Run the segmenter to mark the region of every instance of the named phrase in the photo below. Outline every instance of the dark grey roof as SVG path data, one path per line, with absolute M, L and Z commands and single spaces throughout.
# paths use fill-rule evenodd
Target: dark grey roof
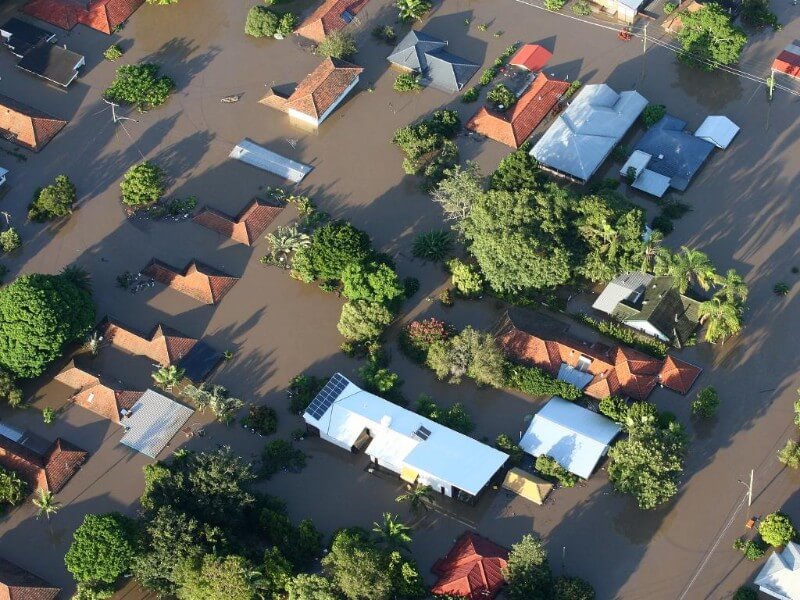
M 391 63 L 420 73 L 425 83 L 447 92 L 459 92 L 480 67 L 461 57 L 455 55 L 444 49 L 449 43 L 441 40 L 422 32 L 410 31 L 395 48 L 388 58 Z
M 712 150 L 714 145 L 685 131 L 686 123 L 672 115 L 666 115 L 648 130 L 635 146 L 635 150 L 640 150 L 652 156 L 646 168 L 670 178 L 670 186 L 683 192 L 688 186 L 690 181 L 708 157 Z
M 19 68 L 39 76 L 64 87 L 68 86 L 77 76 L 77 69 L 83 64 L 84 56 L 57 45 L 47 42 L 40 42 L 37 46 L 25 54 L 18 64 Z
M 5 43 L 13 53 L 19 57 L 24 55 L 40 42 L 45 41 L 49 41 L 55 38 L 55 34 L 51 32 L 39 27 L 16 18 L 10 18 L 4 25 L 0 26 L 0 31 L 11 37 Z
M 222 354 L 211 346 L 201 340 L 194 344 L 185 356 L 179 361 L 179 366 L 185 370 L 185 376 L 195 383 L 201 383 L 206 377 L 217 365 L 222 359 Z

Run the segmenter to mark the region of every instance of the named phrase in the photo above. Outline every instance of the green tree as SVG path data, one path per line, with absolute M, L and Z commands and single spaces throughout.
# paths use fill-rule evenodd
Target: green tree
M 495 107 L 504 111 L 508 110 L 517 100 L 516 94 L 502 83 L 498 83 L 487 95 L 487 100 L 495 105 Z
M 706 341 L 713 343 L 720 341 L 724 343 L 726 339 L 738 333 L 741 329 L 741 314 L 739 309 L 734 305 L 726 301 L 722 301 L 719 297 L 715 297 L 710 300 L 701 303 L 698 308 L 698 313 L 701 323 L 706 325 L 704 337 Z
M 731 600 L 758 600 L 759 596 L 757 591 L 753 588 L 749 586 L 742 586 L 737 589 Z
M 714 387 L 706 387 L 698 393 L 696 399 L 692 402 L 691 409 L 693 415 L 703 418 L 709 418 L 715 415 L 720 402 L 718 394 Z
M 400 21 L 419 21 L 432 9 L 432 3 L 428 0 L 397 0 L 395 4 L 398 9 Z
M 300 573 L 293 578 L 287 585 L 288 600 L 340 600 L 340 596 L 336 587 L 329 579 L 319 575 Z
M 549 456 L 545 455 L 541 455 L 536 458 L 535 466 L 537 471 L 546 476 L 555 478 L 562 487 L 569 488 L 574 487 L 580 479 L 560 465 L 556 460 Z
M 445 169 L 443 177 L 431 195 L 433 200 L 441 206 L 446 220 L 453 221 L 453 228 L 460 232 L 462 223 L 469 215 L 473 204 L 484 194 L 483 177 L 477 164 L 471 161 L 467 161 L 463 169 L 460 165 L 456 165 L 450 169 Z
M 273 37 L 278 32 L 280 23 L 280 17 L 274 12 L 264 5 L 256 5 L 251 8 L 247 14 L 244 31 L 248 35 L 259 38 L 262 37 Z
M 615 396 L 601 399 L 598 406 L 600 413 L 621 425 L 625 425 L 627 421 L 628 411 L 628 403 L 623 399 Z
M 379 303 L 362 300 L 348 302 L 343 306 L 339 322 L 337 326 L 339 331 L 345 338 L 355 341 L 365 341 L 378 338 L 386 327 L 390 324 L 394 317 L 391 311 L 385 306 Z
M 399 521 L 397 516 L 385 511 L 382 516 L 382 521 L 373 523 L 373 530 L 379 542 L 386 548 L 391 551 L 396 550 L 408 550 L 408 546 L 411 541 L 411 528 Z
M 28 219 L 37 222 L 41 222 L 65 216 L 72 213 L 72 208 L 77 198 L 76 188 L 67 175 L 58 175 L 53 183 L 37 191 L 32 202 L 29 206 Z
M 110 513 L 99 515 L 86 515 L 82 523 L 74 533 L 73 541 L 65 557 L 66 566 L 78 583 L 114 583 L 118 577 L 127 571 L 135 554 L 135 522 L 119 513 Z
M 715 3 L 708 3 L 695 12 L 684 11 L 681 15 L 682 27 L 677 37 L 682 49 L 679 55 L 680 60 L 686 64 L 705 71 L 711 71 L 720 66 L 736 64 L 748 37 L 740 28 L 733 26 L 726 9 Z
M 797 470 L 800 466 L 800 444 L 793 440 L 787 440 L 786 444 L 778 453 L 778 457 L 779 461 L 788 467 Z
M 401 503 L 407 503 L 411 512 L 416 515 L 423 510 L 427 512 L 433 501 L 433 491 L 431 487 L 426 485 L 417 485 L 408 488 L 406 492 L 396 497 L 396 502 Z
M 23 400 L 22 390 L 17 386 L 14 377 L 9 373 L 1 369 L 0 370 L 0 400 L 6 400 L 10 406 L 15 407 L 19 406 Z
M 343 31 L 338 31 L 328 34 L 322 42 L 317 46 L 316 51 L 319 55 L 332 58 L 343 59 L 347 59 L 358 53 L 358 48 L 351 33 Z
M 73 264 L 63 267 L 59 274 L 62 278 L 71 283 L 80 290 L 91 293 L 92 291 L 91 275 L 87 269 L 77 264 Z
M 412 72 L 405 72 L 397 75 L 393 87 L 394 90 L 401 93 L 416 92 L 420 91 L 422 88 L 419 75 Z
M 760 28 L 769 25 L 776 31 L 781 30 L 781 26 L 776 15 L 770 10 L 769 0 L 744 0 L 742 3 L 741 18 L 743 22 L 753 27 Z
M 451 259 L 446 265 L 451 274 L 451 280 L 454 287 L 460 294 L 468 297 L 480 294 L 483 290 L 484 284 L 483 277 L 476 265 L 465 263 L 457 259 Z
M 55 499 L 55 495 L 51 492 L 42 488 L 38 488 L 35 496 L 31 502 L 38 508 L 36 516 L 37 520 L 43 516 L 49 521 L 50 517 L 58 512 L 62 505 Z
M 3 252 L 8 253 L 12 252 L 20 247 L 22 243 L 20 235 L 14 227 L 10 227 L 0 233 L 0 248 Z
M 4 503 L 12 505 L 16 505 L 24 499 L 27 490 L 27 486 L 17 473 L 5 469 L 0 466 L 0 504 Z
M 742 277 L 733 269 L 729 269 L 724 276 L 717 276 L 715 283 L 719 286 L 718 290 L 715 292 L 714 296 L 734 305 L 737 305 L 746 301 L 748 294 L 748 289 Z
M 312 279 L 335 280 L 340 280 L 345 267 L 351 264 L 365 262 L 371 253 L 371 243 L 368 235 L 345 222 L 326 223 L 314 232 L 311 246 L 306 249 L 299 249 L 295 255 L 295 265 L 299 254 L 307 255 L 309 269 Z
M 90 294 L 78 288 L 64 277 L 56 275 L 30 274 L 21 276 L 12 283 L 0 290 L 0 367 L 18 377 L 34 377 L 42 373 L 49 364 L 61 355 L 64 345 L 84 337 L 94 324 L 95 311 Z
M 392 597 L 393 587 L 386 555 L 370 543 L 367 534 L 362 530 L 353 528 L 341 530 L 334 536 L 329 553 L 323 558 L 322 563 L 325 574 L 332 580 L 348 600 L 388 600 Z
M 167 391 L 171 391 L 175 385 L 181 382 L 185 374 L 185 369 L 180 368 L 175 365 L 170 365 L 168 366 L 162 366 L 151 374 L 151 376 L 156 385 Z
M 137 207 L 153 203 L 160 199 L 165 189 L 164 172 L 157 165 L 146 161 L 130 168 L 124 175 L 120 186 L 121 190 L 122 202 L 128 206 Z
M 584 580 L 577 577 L 563 576 L 555 579 L 554 586 L 554 600 L 595 600 L 595 592 L 592 586 Z
M 363 300 L 385 304 L 399 298 L 403 295 L 404 290 L 395 271 L 388 264 L 375 262 L 365 263 L 358 262 L 347 265 L 341 275 L 344 296 L 350 300 Z
M 147 0 L 148 5 L 149 4 L 160 5 L 168 5 L 175 4 L 179 1 L 177 0 Z
M 458 334 L 447 340 L 434 343 L 428 351 L 427 364 L 437 375 L 441 379 L 447 379 L 450 383 L 459 384 L 464 374 L 474 380 L 479 384 L 501 388 L 505 382 L 505 361 L 494 339 L 490 334 L 478 331 L 468 326 Z
M 120 46 L 116 44 L 112 44 L 104 51 L 103 55 L 105 59 L 111 62 L 115 61 L 122 57 L 124 53 Z
M 392 583 L 394 597 L 409 600 L 420 600 L 428 597 L 427 591 L 417 566 L 413 559 L 408 558 L 399 551 L 395 550 L 389 553 L 389 571 Z
M 650 128 L 663 118 L 666 114 L 666 107 L 661 104 L 648 104 L 643 111 L 640 118 L 646 128 Z
M 114 79 L 109 87 L 105 90 L 104 97 L 110 101 L 133 105 L 142 113 L 165 103 L 169 96 L 175 88 L 175 82 L 169 76 L 159 76 L 160 66 L 152 63 L 143 63 L 136 65 L 123 65 L 118 68 Z
M 796 534 L 795 528 L 788 516 L 780 512 L 775 512 L 768 515 L 762 519 L 758 527 L 759 533 L 764 541 L 768 544 L 774 547 L 779 547 L 784 546 L 795 538 Z
M 696 285 L 704 290 L 708 290 L 715 283 L 717 276 L 714 266 L 706 254 L 697 250 L 682 246 L 680 253 L 673 255 L 666 272 L 673 277 L 680 293 L 685 293 L 691 284 Z
M 464 434 L 469 434 L 474 428 L 474 423 L 461 403 L 457 402 L 449 407 L 440 407 L 430 396 L 422 394 L 418 399 L 415 409 L 417 413 L 427 418 L 444 426 Z
M 252 581 L 253 566 L 246 558 L 236 555 L 230 555 L 222 557 L 207 553 L 202 559 L 186 559 L 178 567 L 176 574 L 179 584 L 176 596 L 180 600 L 253 600 L 255 590 Z
M 501 160 L 497 169 L 490 177 L 490 188 L 499 191 L 512 192 L 522 190 L 534 190 L 545 180 L 536 160 L 529 153 L 531 145 L 527 141 L 517 150 L 507 155 Z
M 519 542 L 513 545 L 509 554 L 507 566 L 503 572 L 508 585 L 508 595 L 511 600 L 530 600 L 536 598 L 551 598 L 553 591 L 553 580 L 548 561 L 546 552 L 540 540 L 532 535 L 526 534 Z

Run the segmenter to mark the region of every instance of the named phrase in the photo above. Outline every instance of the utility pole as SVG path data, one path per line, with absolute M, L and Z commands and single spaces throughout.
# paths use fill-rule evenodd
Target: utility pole
M 4 211 L 3 210 L 0 214 L 1 215 L 5 218 L 7 226 L 8 225 L 10 225 L 10 215 L 8 212 Z
M 749 485 L 740 479 L 736 481 L 748 488 L 748 509 L 752 504 L 753 483 L 754 477 L 754 469 L 751 469 L 749 481 Z
M 645 23 L 643 30 L 643 53 L 646 53 L 647 32 L 648 23 Z
M 112 111 L 112 119 L 115 124 L 122 121 L 127 120 L 135 122 L 139 122 L 135 119 L 123 116 L 117 116 L 115 108 L 119 106 L 119 105 L 109 101 L 103 97 L 103 101 L 111 107 Z

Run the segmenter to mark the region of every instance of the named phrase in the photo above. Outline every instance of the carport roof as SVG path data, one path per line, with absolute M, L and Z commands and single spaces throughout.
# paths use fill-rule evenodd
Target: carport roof
M 191 408 L 182 405 L 152 390 L 147 390 L 133 407 L 130 415 L 121 421 L 127 431 L 122 438 L 121 443 L 155 459 L 194 412 Z

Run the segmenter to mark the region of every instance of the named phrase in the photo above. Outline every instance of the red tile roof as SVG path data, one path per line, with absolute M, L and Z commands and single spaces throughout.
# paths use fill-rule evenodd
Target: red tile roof
M 596 343 L 592 344 L 562 334 L 555 339 L 545 339 L 519 329 L 511 324 L 500 330 L 497 339 L 507 355 L 514 360 L 536 366 L 556 377 L 563 363 L 575 368 L 582 357 L 589 360 L 588 367 L 581 367 L 594 377 L 582 391 L 588 396 L 598 399 L 616 395 L 644 401 L 659 384 L 685 395 L 701 371 L 699 368 L 668 356 L 665 360 L 656 359 L 626 347 L 610 347 Z
M 552 57 L 552 53 L 540 45 L 534 44 L 524 44 L 519 49 L 509 61 L 509 65 L 525 68 L 533 72 L 541 71 L 546 65 Z
M 357 79 L 363 68 L 343 60 L 334 58 L 326 58 L 315 70 L 304 78 L 289 97 L 285 99 L 277 96 L 273 91 L 260 101 L 263 104 L 286 111 L 293 110 L 319 120 L 341 97 Z
M 38 151 L 48 143 L 67 124 L 66 120 L 58 119 L 48 114 L 28 106 L 9 97 L 0 95 L 0 135 L 9 138 L 13 142 L 34 151 Z
M 800 77 L 800 55 L 794 53 L 784 49 L 774 60 L 772 64 L 772 70 L 786 74 L 792 77 Z
M 366 5 L 369 0 L 327 0 L 319 7 L 296 28 L 295 33 L 318 43 L 323 41 L 326 36 L 333 32 L 340 31 L 350 22 L 342 18 L 344 13 L 349 13 L 350 17 L 357 15 Z
M 439 579 L 431 590 L 433 594 L 443 595 L 447 594 L 462 597 L 469 600 L 482 600 L 494 598 L 505 582 L 502 571 L 507 566 L 508 550 L 475 533 L 464 532 L 453 547 L 444 558 L 437 561 L 432 569 L 435 574 L 439 575 Z
M 42 455 L 0 434 L 0 466 L 16 472 L 34 489 L 41 488 L 53 492 L 58 492 L 75 473 L 85 460 L 88 453 L 58 437 Z
M 182 272 L 164 262 L 155 259 L 142 270 L 143 274 L 186 295 L 206 304 L 215 304 L 221 301 L 234 285 L 238 282 L 239 278 L 228 275 L 196 261 L 191 261 Z
M 115 320 L 107 317 L 100 326 L 105 341 L 121 349 L 136 355 L 143 355 L 164 366 L 169 366 L 181 360 L 197 344 L 198 340 L 184 335 L 159 323 L 149 335 L 143 335 Z
M 72 399 L 76 404 L 116 423 L 120 423 L 120 413 L 122 409 L 130 410 L 138 399 L 142 396 L 143 392 L 121 389 L 102 381 L 100 377 L 76 365 L 73 360 L 60 373 L 55 376 L 56 380 L 74 389 L 76 392 Z
M 467 128 L 478 133 L 514 148 L 519 148 L 535 129 L 557 105 L 560 99 L 570 86 L 567 82 L 547 78 L 544 74 L 540 73 L 526 92 L 519 97 L 517 101 L 505 115 L 494 113 L 483 107 L 468 121 Z
M 127 19 L 143 4 L 144 0 L 90 0 L 86 2 L 80 2 L 76 0 L 29 0 L 21 10 L 27 14 L 65 30 L 70 30 L 78 24 L 82 24 L 93 29 L 109 34 Z
M 54 600 L 60 592 L 60 588 L 55 587 L 38 577 L 5 559 L 0 558 L 0 600 Z
M 252 245 L 255 241 L 281 212 L 284 207 L 271 205 L 254 198 L 236 217 L 231 217 L 226 214 L 209 207 L 205 207 L 193 218 L 194 222 L 243 244 Z

